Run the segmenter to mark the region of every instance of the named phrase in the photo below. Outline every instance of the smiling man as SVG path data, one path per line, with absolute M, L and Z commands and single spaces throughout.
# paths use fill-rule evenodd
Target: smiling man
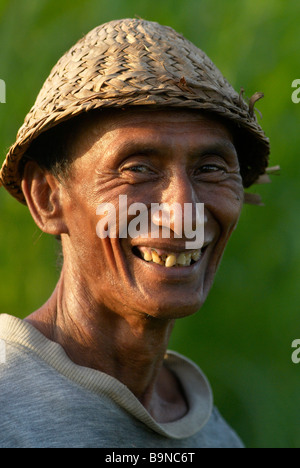
M 60 278 L 52 296 L 42 307 L 23 320 L 4 314 L 0 316 L 0 336 L 4 358 L 0 364 L 0 447 L 145 447 L 168 448 L 243 447 L 238 437 L 214 408 L 210 386 L 199 368 L 185 357 L 166 350 L 175 320 L 196 313 L 205 302 L 228 240 L 238 221 L 244 200 L 244 190 L 264 174 L 268 163 L 269 144 L 254 115 L 254 103 L 262 95 L 256 94 L 247 105 L 228 83 L 204 53 L 170 28 L 138 19 L 109 22 L 93 30 L 61 58 L 45 83 L 2 167 L 1 182 L 9 192 L 27 207 L 40 230 L 60 238 L 64 259 Z M 191 249 L 187 246 L 200 224 L 204 230 L 204 239 Z M 115 215 L 113 230 L 106 229 L 109 223 L 100 207 L 113 207 Z M 136 218 L 140 206 L 144 221 L 134 236 L 128 227 Z M 172 208 L 167 213 L 151 211 L 152 204 Z M 101 221 L 107 236 L 99 235 Z M 200 219 L 197 210 L 198 205 L 204 208 Z M 149 228 L 154 225 L 156 236 Z M 125 198 L 127 210 L 122 209 Z

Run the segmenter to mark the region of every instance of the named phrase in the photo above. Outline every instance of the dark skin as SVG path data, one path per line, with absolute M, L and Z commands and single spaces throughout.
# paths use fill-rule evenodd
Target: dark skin
M 42 170 L 33 161 L 26 165 L 22 186 L 29 209 L 36 223 L 43 232 L 61 236 L 64 260 L 61 276 L 54 292 L 48 302 L 26 319 L 48 338 L 60 344 L 74 363 L 111 374 L 128 387 L 158 422 L 176 421 L 188 411 L 187 404 L 180 384 L 175 377 L 162 363 L 175 320 L 198 312 L 206 299 L 227 242 L 239 219 L 243 201 L 243 189 L 237 154 L 231 133 L 225 125 L 204 114 L 180 110 L 153 111 L 127 110 L 100 117 L 86 122 L 74 138 L 72 149 L 73 160 L 70 178 L 60 182 L 52 175 Z M 97 221 L 96 208 L 100 203 L 113 202 L 117 208 L 119 195 L 127 195 L 129 204 L 140 201 L 148 206 L 152 203 L 204 203 L 206 219 L 205 228 L 205 241 L 200 260 L 189 266 L 171 268 L 144 261 L 135 253 L 142 247 L 156 247 L 168 252 L 183 252 L 186 239 L 141 238 L 101 239 L 96 234 Z

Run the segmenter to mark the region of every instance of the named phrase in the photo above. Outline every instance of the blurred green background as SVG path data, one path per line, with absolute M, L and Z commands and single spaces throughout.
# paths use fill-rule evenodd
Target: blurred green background
M 197 315 L 177 322 L 170 347 L 188 356 L 200 365 L 212 384 L 216 403 L 222 413 L 243 439 L 247 447 L 300 448 L 300 442 L 300 364 L 293 364 L 291 342 L 300 336 L 300 274 L 300 223 L 299 216 L 300 186 L 300 106 L 291 102 L 291 82 L 300 76 L 300 2 L 296 0 L 182 0 L 175 1 L 109 0 L 0 0 L 0 79 L 5 80 L 7 88 L 6 104 L 0 104 L 0 147 L 2 159 L 49 72 L 59 57 L 81 37 L 98 24 L 114 19 L 137 16 L 174 27 L 207 53 L 238 91 L 243 86 L 249 98 L 255 91 L 264 91 L 266 97 L 256 105 L 263 114 L 261 124 L 271 140 L 272 150 L 271 165 L 281 164 L 281 175 L 272 177 L 272 183 L 252 189 L 263 196 L 265 207 L 245 206 L 239 225 L 226 251 L 212 291 L 203 309 Z M 24 317 L 44 302 L 51 293 L 58 278 L 57 245 L 53 239 L 39 232 L 33 223 L 26 208 L 20 205 L 2 189 L 0 193 L 1 226 L 0 233 L 0 312 Z

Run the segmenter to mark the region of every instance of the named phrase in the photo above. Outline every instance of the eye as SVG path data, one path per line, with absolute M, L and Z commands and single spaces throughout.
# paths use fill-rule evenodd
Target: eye
M 219 171 L 225 172 L 225 168 L 221 166 L 213 164 L 206 164 L 202 166 L 197 170 L 200 171 L 202 173 L 213 173 Z
M 226 168 L 223 166 L 219 164 L 206 163 L 208 164 L 204 164 L 197 168 L 196 168 L 195 172 L 196 176 L 199 176 L 203 174 L 215 174 L 215 175 L 219 174 L 223 174 L 226 172 Z
M 147 165 L 145 164 L 135 164 L 131 165 L 124 166 L 121 171 L 124 172 L 129 173 L 133 175 L 134 174 L 144 176 L 149 176 L 149 175 L 153 176 L 155 173 L 153 169 Z
M 123 170 L 133 172 L 135 173 L 139 173 L 144 174 L 150 172 L 148 171 L 152 171 L 147 166 L 143 165 L 136 165 L 134 166 L 128 167 L 123 169 Z
M 193 173 L 195 180 L 207 182 L 218 182 L 226 176 L 228 171 L 228 167 L 226 163 L 223 158 L 215 155 L 209 155 L 203 159 L 205 160 L 200 160 L 194 168 L 194 172 Z

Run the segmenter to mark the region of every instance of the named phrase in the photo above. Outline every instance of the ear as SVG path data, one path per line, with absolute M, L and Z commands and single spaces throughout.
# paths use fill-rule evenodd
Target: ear
M 36 224 L 43 232 L 54 235 L 59 235 L 68 232 L 63 216 L 61 191 L 62 187 L 59 181 L 51 174 L 40 168 L 37 163 L 33 161 L 29 161 L 25 166 L 22 184 L 22 189 L 30 212 Z

